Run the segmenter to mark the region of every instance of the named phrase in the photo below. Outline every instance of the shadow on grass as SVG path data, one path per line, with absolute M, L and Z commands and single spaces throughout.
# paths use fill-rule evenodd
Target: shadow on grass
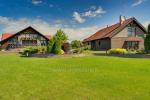
M 90 54 L 86 54 L 83 56 L 101 56 L 114 57 L 129 58 L 150 58 L 150 54 L 114 54 L 100 53 L 94 53 Z M 71 55 L 71 54 L 60 55 L 50 54 L 32 54 L 28 56 L 22 55 L 19 56 L 21 57 L 28 58 L 32 57 L 37 58 L 48 58 L 55 57 L 59 58 L 64 57 L 73 57 L 78 54 Z
M 37 58 L 43 58 L 54 57 L 56 55 L 52 54 L 31 54 L 28 56 L 24 55 L 20 55 L 20 57 L 28 58 L 32 57 Z
M 108 54 L 104 53 L 106 54 L 102 53 L 93 53 L 94 56 L 109 56 L 107 57 L 111 56 L 109 57 L 115 57 L 128 58 L 150 58 L 150 55 L 148 54 Z

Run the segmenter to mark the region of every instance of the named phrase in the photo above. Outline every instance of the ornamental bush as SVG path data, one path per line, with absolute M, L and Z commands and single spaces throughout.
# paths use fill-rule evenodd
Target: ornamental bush
M 110 54 L 127 54 L 127 50 L 126 49 L 118 48 L 115 48 L 111 49 L 107 52 Z
M 25 48 L 24 49 L 22 53 L 22 55 L 29 56 L 31 54 L 42 53 L 42 54 L 47 52 L 47 47 L 45 46 L 29 46 Z
M 81 48 L 83 45 L 81 41 L 77 40 L 73 40 L 71 43 L 71 47 L 74 49 Z
M 59 54 L 64 54 L 64 51 L 61 49 Z
M 33 46 L 34 47 L 29 46 L 25 48 L 24 51 L 25 52 L 29 52 L 33 54 L 36 53 L 38 53 L 38 48 Z
M 76 48 L 78 49 L 73 49 L 72 53 L 76 54 L 80 54 L 83 53 L 84 49 L 83 51 L 83 48 Z
M 83 48 L 85 50 L 91 50 L 91 46 L 89 45 L 84 45 Z
M 47 47 L 45 46 L 37 46 L 38 52 L 39 53 L 43 53 L 41 54 L 47 53 Z
M 146 53 L 145 49 L 140 49 L 136 51 L 136 54 L 145 54 Z

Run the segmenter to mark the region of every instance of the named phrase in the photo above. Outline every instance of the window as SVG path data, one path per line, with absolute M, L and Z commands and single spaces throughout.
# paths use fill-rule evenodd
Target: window
M 46 41 L 45 40 L 41 40 L 41 45 L 44 46 L 46 45 Z
M 140 42 L 132 41 L 128 41 L 127 44 L 127 49 L 138 49 L 139 43 Z
M 128 36 L 135 36 L 135 29 L 137 28 L 133 27 L 128 27 Z
M 22 40 L 22 45 L 25 46 L 30 46 L 37 45 L 37 40 Z
M 145 38 L 146 36 L 145 35 L 147 34 L 137 34 L 138 38 L 139 37 Z

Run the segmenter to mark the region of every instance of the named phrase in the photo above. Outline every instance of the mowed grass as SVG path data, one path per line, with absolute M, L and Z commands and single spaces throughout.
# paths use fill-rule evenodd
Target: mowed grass
M 5 54 L 1 53 L 0 56 L 0 100 L 150 100 L 150 59 L 130 58 L 109 57 L 99 56 L 76 57 L 54 58 L 27 58 L 21 57 L 17 54 Z

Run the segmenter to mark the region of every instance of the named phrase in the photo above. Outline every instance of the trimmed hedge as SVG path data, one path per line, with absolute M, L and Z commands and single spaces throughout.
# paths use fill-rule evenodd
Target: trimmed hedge
M 118 48 L 115 48 L 111 49 L 107 52 L 110 54 L 127 54 L 127 50 L 126 49 Z

